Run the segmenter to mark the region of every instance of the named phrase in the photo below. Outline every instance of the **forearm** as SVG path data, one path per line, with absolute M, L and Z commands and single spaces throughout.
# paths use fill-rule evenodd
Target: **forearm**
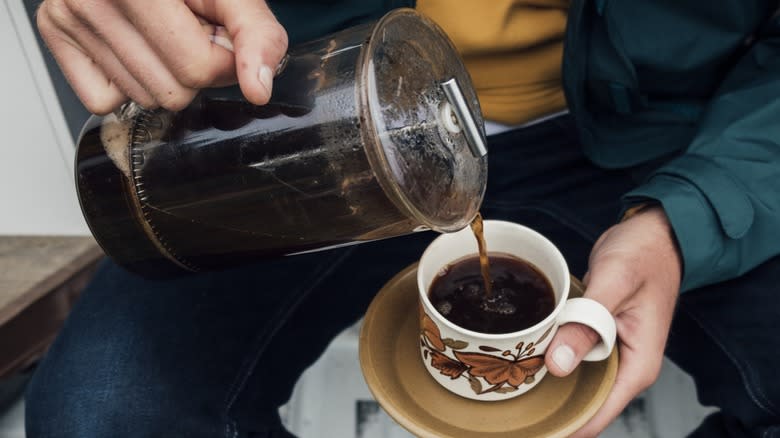
M 623 197 L 627 208 L 637 203 L 653 200 L 659 202 L 666 211 L 679 243 L 685 266 L 682 290 L 686 290 L 738 276 L 780 252 L 780 155 L 780 100 L 780 37 L 770 37 L 758 42 L 726 79 L 703 117 L 698 134 L 684 154 L 656 171 L 645 183 Z

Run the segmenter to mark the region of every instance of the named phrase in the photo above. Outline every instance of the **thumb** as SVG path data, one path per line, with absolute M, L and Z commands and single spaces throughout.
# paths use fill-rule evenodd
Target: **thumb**
M 599 252 L 594 252 L 591 256 L 591 267 L 582 280 L 586 287 L 584 297 L 600 302 L 610 313 L 615 314 L 615 310 L 626 295 L 636 290 L 637 286 L 633 278 L 626 269 L 621 257 L 606 256 Z M 593 349 L 601 340 L 597 332 L 587 326 L 577 323 L 568 323 L 561 326 L 549 346 L 546 353 L 545 362 L 551 374 L 562 377 L 571 373 L 582 360 L 585 355 Z
M 288 45 L 287 33 L 274 16 L 264 0 L 186 0 L 187 5 L 196 13 L 209 20 L 224 26 L 229 34 L 235 52 L 237 77 L 242 92 L 249 101 L 257 105 L 266 104 L 271 97 L 274 73 L 277 66 L 285 55 Z
M 582 360 L 582 359 L 600 340 L 599 335 L 592 329 L 584 325 L 577 323 L 568 323 L 561 326 L 548 347 L 545 358 L 545 363 L 550 373 L 559 377 L 564 377 L 571 373 Z
M 585 355 L 600 341 L 598 334 L 589 327 L 578 323 L 569 323 L 561 326 L 556 333 L 547 350 L 545 359 L 545 363 L 550 373 L 559 377 L 564 377 L 571 373 L 582 360 Z M 590 277 L 590 271 L 588 271 L 583 278 L 583 284 L 587 287 Z

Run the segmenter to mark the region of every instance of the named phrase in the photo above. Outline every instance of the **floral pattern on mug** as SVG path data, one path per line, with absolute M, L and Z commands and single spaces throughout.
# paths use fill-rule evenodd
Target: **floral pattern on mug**
M 467 379 L 473 392 L 478 395 L 491 392 L 506 393 L 516 391 L 520 385 L 533 383 L 537 372 L 544 366 L 544 355 L 536 355 L 534 346 L 543 342 L 552 330 L 552 326 L 535 342 L 530 342 L 526 345 L 522 342 L 518 343 L 514 350 L 502 350 L 489 346 L 481 345 L 477 348 L 485 353 L 461 351 L 469 346 L 467 342 L 450 339 L 441 339 L 440 330 L 434 321 L 420 307 L 420 341 L 424 359 L 430 359 L 430 365 L 442 374 L 452 379 L 463 378 Z M 447 348 L 452 349 L 453 358 L 444 354 Z M 501 352 L 500 356 L 486 353 L 497 353 Z M 483 381 L 490 387 L 484 388 Z

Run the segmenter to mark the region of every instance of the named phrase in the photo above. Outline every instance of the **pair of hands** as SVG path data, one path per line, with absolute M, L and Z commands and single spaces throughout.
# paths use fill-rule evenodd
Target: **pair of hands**
M 270 99 L 274 69 L 287 51 L 287 35 L 263 0 L 196 0 L 143 2 L 135 0 L 45 0 L 38 10 L 37 23 L 42 36 L 69 82 L 87 109 L 96 114 L 107 114 L 129 99 L 146 108 L 182 109 L 193 99 L 198 89 L 238 83 L 245 97 L 254 104 L 262 105 Z M 589 261 L 590 270 L 583 280 L 587 287 L 585 295 L 602 303 L 616 317 L 620 358 L 617 380 L 604 406 L 574 437 L 594 437 L 606 428 L 632 399 L 655 381 L 660 371 L 664 349 L 680 285 L 681 261 L 668 221 L 661 207 L 651 207 L 606 231 L 594 246 Z M 561 327 L 550 345 L 546 358 L 549 371 L 558 376 L 568 375 L 599 340 L 594 331 L 580 324 L 568 324 Z

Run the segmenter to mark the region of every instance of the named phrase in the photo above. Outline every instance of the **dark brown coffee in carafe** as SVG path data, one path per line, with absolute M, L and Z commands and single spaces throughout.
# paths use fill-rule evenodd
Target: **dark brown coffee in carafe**
M 293 46 L 279 67 L 269 104 L 258 107 L 247 102 L 237 87 L 204 90 L 182 111 L 145 110 L 131 102 L 108 116 L 90 118 L 79 140 L 76 168 L 79 202 L 90 229 L 107 254 L 129 270 L 152 276 L 221 269 L 255 262 L 261 258 L 286 256 L 393 237 L 428 229 L 448 233 L 464 228 L 482 202 L 487 176 L 487 163 L 478 100 L 462 60 L 442 29 L 412 9 L 400 8 L 375 21 Z
M 489 253 L 492 293 L 487 295 L 478 256 L 471 256 L 457 261 L 445 267 L 433 282 L 429 290 L 429 297 L 434 307 L 449 321 L 463 328 L 482 333 L 498 334 L 519 331 L 534 325 L 551 314 L 555 306 L 555 297 L 549 280 L 533 265 L 512 255 L 500 253 Z

